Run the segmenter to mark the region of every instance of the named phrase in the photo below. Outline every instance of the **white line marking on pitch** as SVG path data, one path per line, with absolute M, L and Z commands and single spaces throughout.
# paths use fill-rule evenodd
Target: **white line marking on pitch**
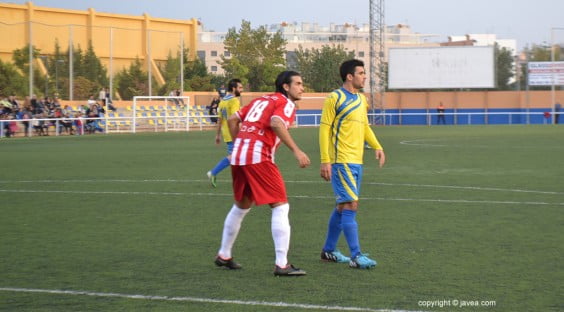
M 92 292 L 86 291 L 62 290 L 36 289 L 20 288 L 2 287 L 0 291 L 49 294 L 102 297 L 109 297 L 130 299 L 164 301 L 187 302 L 216 303 L 242 305 L 246 305 L 272 307 L 287 307 L 303 309 L 335 310 L 340 311 L 357 311 L 380 312 L 415 312 L 417 311 L 398 310 L 376 309 L 356 307 L 330 306 L 279 302 L 250 301 L 219 299 L 191 297 L 179 297 L 140 295 L 113 293 Z
M 408 140 L 400 141 L 400 144 L 405 145 L 425 146 L 436 147 L 443 147 L 448 146 L 450 145 L 440 144 L 433 144 L 425 143 L 423 142 L 436 141 L 438 140 L 426 139 L 417 139 L 415 140 Z
M 89 179 L 87 180 L 28 180 L 6 181 L 0 180 L 0 184 L 23 183 L 152 183 L 156 182 L 159 183 L 163 182 L 174 183 L 207 183 L 209 180 L 187 179 L 143 179 L 139 180 L 117 179 L 103 179 L 99 180 Z M 554 195 L 564 195 L 564 192 L 516 189 L 509 189 L 490 187 L 468 186 L 443 185 L 421 184 L 399 183 L 372 182 L 363 182 L 363 185 L 401 186 L 414 187 L 434 188 L 457 189 L 465 190 L 488 191 L 507 192 L 528 193 L 532 193 Z M 320 184 L 325 184 L 325 181 L 287 180 L 286 183 Z M 229 180 L 218 180 L 227 182 Z
M 108 191 L 75 191 L 53 190 L 12 190 L 0 189 L 0 192 L 5 193 L 49 193 L 72 194 L 95 194 L 118 195 L 146 195 L 169 196 L 222 196 L 231 197 L 232 193 L 193 193 L 171 192 L 142 192 Z M 361 195 L 360 199 L 367 200 L 398 201 L 432 202 L 443 203 L 457 203 L 480 204 L 494 204 L 527 205 L 549 205 L 564 206 L 564 203 L 536 202 L 504 201 L 471 200 L 463 199 L 427 199 L 405 198 L 365 197 Z M 333 196 L 299 195 L 288 195 L 289 198 L 320 199 L 333 199 Z

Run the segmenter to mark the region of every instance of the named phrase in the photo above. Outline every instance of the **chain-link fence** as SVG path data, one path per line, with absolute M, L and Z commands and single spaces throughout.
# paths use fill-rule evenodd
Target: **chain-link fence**
M 47 97 L 58 97 L 64 100 L 83 100 L 94 94 L 97 99 L 100 89 L 109 88 L 111 98 L 130 99 L 134 96 L 169 95 L 170 91 L 183 90 L 183 64 L 186 58 L 187 49 L 183 32 L 149 29 L 140 29 L 111 26 L 80 26 L 81 21 L 72 21 L 73 15 L 64 15 L 67 25 L 52 25 L 36 22 L 26 22 L 10 24 L 0 22 L 0 38 L 11 38 L 0 43 L 0 59 L 5 63 L 12 63 L 27 83 L 22 89 L 20 96 L 34 94 Z

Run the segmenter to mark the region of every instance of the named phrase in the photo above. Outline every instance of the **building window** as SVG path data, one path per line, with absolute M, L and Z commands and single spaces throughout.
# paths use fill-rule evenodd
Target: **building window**
M 205 62 L 206 57 L 205 56 L 205 51 L 201 50 L 199 50 L 198 52 L 197 50 L 197 55 L 199 59 Z
M 211 56 L 213 57 L 217 57 L 217 51 L 211 51 Z
M 294 51 L 288 51 L 287 50 L 286 55 L 287 68 L 292 69 L 297 69 L 298 62 L 297 57 L 297 53 Z
M 213 72 L 217 72 L 217 68 L 218 70 L 217 66 L 211 66 L 211 71 Z
M 229 51 L 225 51 L 224 54 L 225 57 L 230 57 L 230 52 Z
M 358 56 L 360 57 L 364 57 L 365 55 L 364 51 L 359 51 Z

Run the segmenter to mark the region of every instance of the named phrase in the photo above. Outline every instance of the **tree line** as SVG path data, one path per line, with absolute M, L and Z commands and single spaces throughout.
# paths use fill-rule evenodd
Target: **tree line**
M 269 33 L 264 25 L 253 29 L 250 22 L 243 20 L 238 30 L 234 27 L 229 29 L 224 41 L 225 50 L 230 53 L 230 57 L 221 56 L 219 64 L 224 70 L 225 75 L 216 75 L 208 72 L 205 63 L 199 58 L 192 60 L 188 59 L 188 50 L 174 54 L 170 52 L 166 60 L 158 65 L 166 83 L 155 87 L 156 95 L 167 95 L 172 90 L 180 89 L 182 76 L 184 80 L 184 91 L 213 91 L 232 77 L 240 78 L 249 91 L 267 92 L 273 90 L 274 80 L 279 72 L 286 69 L 296 70 L 302 74 L 307 92 L 327 92 L 339 87 L 342 83 L 337 69 L 344 60 L 354 58 L 356 51 L 348 51 L 341 45 L 325 45 L 320 48 L 303 49 L 301 46 L 290 54 L 286 49 L 286 42 L 281 32 Z M 72 58 L 73 78 L 73 96 L 77 99 L 86 99 L 108 85 L 108 71 L 97 56 L 90 42 L 84 51 L 80 46 L 73 48 Z M 41 74 L 38 68 L 34 67 L 33 77 L 34 93 L 69 98 L 69 51 L 63 51 L 55 40 L 54 53 L 44 56 L 38 48 L 32 47 L 33 59 L 40 58 L 46 67 L 47 75 Z M 27 94 L 29 77 L 29 46 L 13 50 L 12 63 L 0 61 L 0 95 Z M 118 71 L 114 77 L 114 91 L 123 99 L 130 100 L 134 95 L 148 95 L 148 76 L 141 61 L 138 57 L 129 66 Z M 510 83 L 515 76 L 515 61 L 510 50 L 495 46 L 495 58 L 497 86 L 496 90 L 508 90 L 525 89 L 527 72 L 526 65 L 522 67 L 514 82 Z M 523 51 L 529 61 L 551 61 L 551 47 L 547 45 L 535 45 Z M 561 50 L 557 49 L 557 60 Z M 181 57 L 184 67 L 180 68 Z

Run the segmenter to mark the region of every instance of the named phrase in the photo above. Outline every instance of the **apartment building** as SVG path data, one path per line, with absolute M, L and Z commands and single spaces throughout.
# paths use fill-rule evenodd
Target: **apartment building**
M 287 52 L 286 59 L 289 65 L 293 63 L 295 52 L 300 46 L 305 49 L 320 48 L 325 45 L 341 45 L 348 51 L 354 51 L 357 58 L 369 64 L 369 24 L 358 25 L 350 24 L 331 24 L 327 26 L 321 26 L 316 23 L 289 23 L 283 22 L 266 26 L 268 31 L 272 33 L 280 31 L 287 41 L 286 48 Z M 204 30 L 203 24 L 198 33 L 198 56 L 205 62 L 209 72 L 220 75 L 224 73 L 220 64 L 221 56 L 230 57 L 223 44 L 226 34 L 225 32 L 212 32 Z M 439 42 L 433 42 L 433 39 L 437 39 L 438 35 L 414 33 L 409 25 L 398 24 L 386 27 L 385 42 L 385 49 L 400 46 L 438 46 Z

